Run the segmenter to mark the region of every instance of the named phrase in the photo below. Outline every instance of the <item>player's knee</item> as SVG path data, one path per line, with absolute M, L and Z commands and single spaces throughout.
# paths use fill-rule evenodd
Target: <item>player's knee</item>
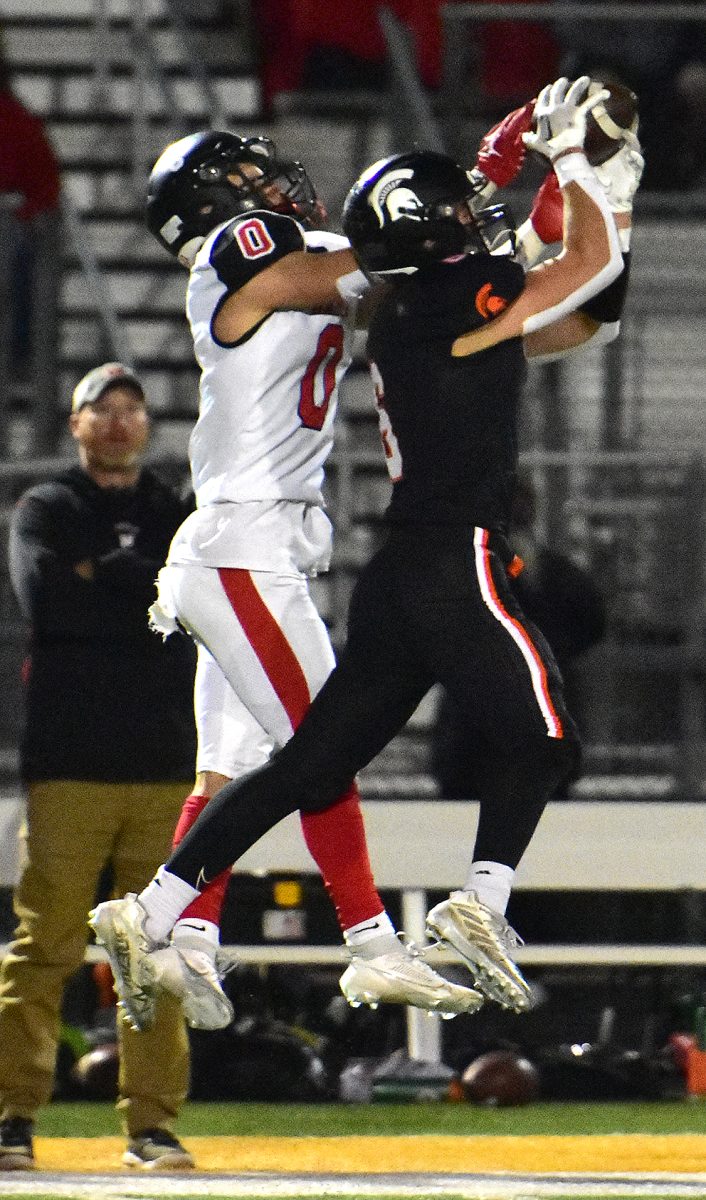
M 563 743 L 562 751 L 560 757 L 560 766 L 562 769 L 562 782 L 567 782 L 576 778 L 580 774 L 582 758 L 582 746 L 578 735 L 566 739 L 562 739 Z
M 540 761 L 547 773 L 547 790 L 552 792 L 555 788 L 565 785 L 578 777 L 580 772 L 582 751 L 581 743 L 578 734 L 573 728 L 566 731 L 562 738 L 545 739 L 540 757 Z
M 326 809 L 338 801 L 343 794 L 350 788 L 351 781 L 349 777 L 338 776 L 337 774 L 328 774 L 326 778 L 316 777 L 301 780 L 298 789 L 300 797 L 300 811 L 307 813 L 316 813 Z
M 300 806 L 300 811 L 311 814 L 321 812 L 329 808 L 336 803 L 343 789 L 334 788 L 318 789 L 309 790 L 306 796 L 302 800 Z
M 285 745 L 276 757 L 277 770 L 281 772 L 283 785 L 291 797 L 296 798 L 297 808 L 304 812 L 314 813 L 329 808 L 351 785 L 351 775 L 349 770 L 327 761 L 328 755 L 313 752 L 307 746 L 307 753 L 301 752 L 301 747 L 294 747 L 294 740 Z

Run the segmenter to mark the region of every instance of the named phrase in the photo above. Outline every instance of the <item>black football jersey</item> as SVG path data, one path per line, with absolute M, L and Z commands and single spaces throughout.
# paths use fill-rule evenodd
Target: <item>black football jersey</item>
M 379 405 L 381 431 L 394 491 L 387 516 L 393 522 L 464 523 L 505 531 L 508 523 L 517 461 L 517 412 L 526 369 L 520 337 L 467 357 L 452 358 L 451 348 L 455 338 L 492 320 L 521 292 L 525 281 L 522 268 L 511 259 L 480 254 L 435 264 L 394 285 L 375 313 L 369 333 L 368 350 Z

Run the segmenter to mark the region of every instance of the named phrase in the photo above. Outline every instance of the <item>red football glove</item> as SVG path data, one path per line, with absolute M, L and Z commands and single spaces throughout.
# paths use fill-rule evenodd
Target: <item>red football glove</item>
M 517 177 L 524 163 L 526 148 L 522 139 L 522 134 L 531 130 L 535 99 L 511 112 L 485 134 L 480 143 L 476 166 L 497 188 L 505 187 Z
M 549 171 L 536 195 L 529 219 L 535 232 L 544 244 L 549 245 L 563 240 L 563 200 L 555 171 Z

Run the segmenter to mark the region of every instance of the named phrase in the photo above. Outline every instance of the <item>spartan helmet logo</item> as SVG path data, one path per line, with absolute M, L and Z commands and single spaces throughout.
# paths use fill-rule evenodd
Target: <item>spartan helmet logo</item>
M 405 186 L 405 181 L 410 179 L 414 173 L 411 168 L 397 170 L 392 176 L 383 176 L 372 190 L 370 196 L 370 205 L 376 215 L 381 228 L 389 221 L 394 222 L 403 217 L 408 219 L 421 221 L 423 217 L 423 207 L 418 197 L 409 187 Z

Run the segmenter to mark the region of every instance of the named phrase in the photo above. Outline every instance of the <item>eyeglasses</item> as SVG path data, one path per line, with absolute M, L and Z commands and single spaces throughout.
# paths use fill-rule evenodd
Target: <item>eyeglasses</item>
M 106 422 L 114 420 L 129 420 L 136 417 L 147 417 L 147 412 L 144 403 L 137 401 L 125 405 L 103 404 L 99 401 L 88 407 L 94 419 Z

